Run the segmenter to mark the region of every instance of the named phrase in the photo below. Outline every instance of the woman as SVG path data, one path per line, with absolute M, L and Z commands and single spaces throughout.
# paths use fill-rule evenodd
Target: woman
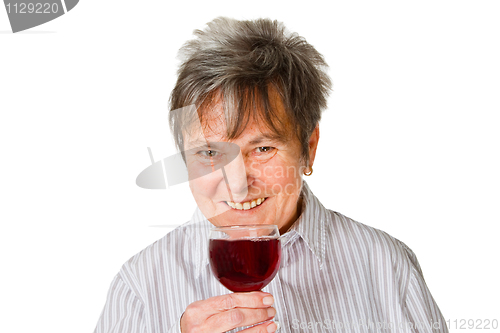
M 282 24 L 268 20 L 244 21 L 219 18 L 209 23 L 205 31 L 195 31 L 196 39 L 187 42 L 181 50 L 183 57 L 177 83 L 172 93 L 170 121 L 175 140 L 187 165 L 191 190 L 199 208 L 190 221 L 176 229 L 129 260 L 114 280 L 96 332 L 223 332 L 235 329 L 247 332 L 275 332 L 279 321 L 282 333 L 309 330 L 317 332 L 339 329 L 351 331 L 426 331 L 447 332 L 444 321 L 424 282 L 416 257 L 403 243 L 380 231 L 356 222 L 338 213 L 325 209 L 302 180 L 303 175 L 311 176 L 319 137 L 319 122 L 331 84 L 325 72 L 326 64 L 321 55 L 301 37 L 287 32 Z M 213 277 L 208 264 L 208 235 L 210 227 L 236 224 L 275 224 L 282 235 L 282 261 L 278 275 L 262 292 L 230 293 Z

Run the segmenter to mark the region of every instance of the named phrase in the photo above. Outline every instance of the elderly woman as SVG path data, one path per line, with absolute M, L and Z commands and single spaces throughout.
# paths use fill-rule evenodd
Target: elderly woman
M 444 321 L 425 283 L 415 255 L 406 245 L 383 232 L 359 223 L 323 207 L 302 178 L 312 174 L 319 137 L 319 122 L 331 84 L 325 72 L 326 64 L 322 56 L 300 36 L 287 32 L 282 24 L 268 20 L 242 21 L 220 18 L 211 22 L 180 50 L 183 60 L 176 85 L 171 95 L 171 128 L 188 170 L 191 190 L 199 208 L 191 219 L 129 260 L 123 267 L 112 283 L 107 302 L 95 332 L 223 332 L 231 330 L 249 332 L 275 332 L 278 322 L 282 332 L 345 330 L 360 332 L 384 330 L 398 332 L 447 332 Z M 207 252 L 209 232 L 212 226 L 268 224 L 277 225 L 282 236 L 282 258 L 279 272 L 263 292 L 231 293 L 217 281 L 210 269 Z M 228 159 L 224 151 L 228 146 L 236 148 L 235 158 Z

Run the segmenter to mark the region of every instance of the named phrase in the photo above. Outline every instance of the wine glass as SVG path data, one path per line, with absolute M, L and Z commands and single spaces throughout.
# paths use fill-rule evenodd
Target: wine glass
M 274 277 L 277 273 L 280 264 L 281 252 L 281 246 L 279 238 L 279 231 L 276 225 L 247 225 L 245 226 L 233 226 L 217 227 L 211 230 L 209 242 L 209 255 L 211 268 L 215 276 L 225 287 L 234 292 L 241 292 L 258 291 L 265 287 Z

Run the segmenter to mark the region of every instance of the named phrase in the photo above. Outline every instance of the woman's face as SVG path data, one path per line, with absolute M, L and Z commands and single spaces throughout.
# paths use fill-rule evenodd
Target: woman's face
M 300 214 L 300 205 L 299 198 L 301 191 L 303 170 L 306 166 L 301 156 L 301 146 L 298 140 L 277 137 L 275 133 L 268 129 L 258 125 L 255 121 L 250 121 L 242 134 L 236 139 L 229 141 L 225 139 L 226 127 L 221 109 L 215 108 L 206 124 L 186 137 L 186 161 L 189 174 L 191 191 L 198 206 L 211 223 L 217 226 L 261 224 L 276 224 L 282 233 L 286 232 Z M 319 131 L 317 127 L 309 141 L 309 166 L 313 163 L 319 137 Z

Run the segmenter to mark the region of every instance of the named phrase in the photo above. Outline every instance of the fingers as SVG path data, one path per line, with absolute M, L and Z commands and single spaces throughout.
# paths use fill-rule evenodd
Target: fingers
M 271 307 L 261 309 L 241 308 L 236 308 L 211 316 L 205 323 L 206 327 L 212 327 L 225 332 L 238 327 L 250 326 L 262 322 L 271 320 L 276 315 L 276 310 Z M 267 327 L 268 324 L 264 325 Z
M 241 331 L 243 333 L 269 333 L 276 332 L 278 328 L 278 326 L 275 322 L 271 321 L 269 321 L 252 327 Z
M 209 316 L 239 307 L 250 308 L 266 308 L 270 306 L 274 303 L 274 299 L 271 294 L 262 292 L 247 292 L 243 293 L 235 293 L 213 297 L 203 301 L 192 303 L 191 305 L 196 307 L 198 310 L 202 311 Z
M 203 300 L 191 303 L 186 309 L 180 320 L 181 328 L 181 332 L 189 332 L 193 331 L 200 332 L 224 332 L 239 327 L 249 326 L 264 322 L 274 318 L 276 311 L 270 306 L 274 303 L 274 299 L 271 294 L 259 291 L 255 292 L 235 293 L 213 297 Z

